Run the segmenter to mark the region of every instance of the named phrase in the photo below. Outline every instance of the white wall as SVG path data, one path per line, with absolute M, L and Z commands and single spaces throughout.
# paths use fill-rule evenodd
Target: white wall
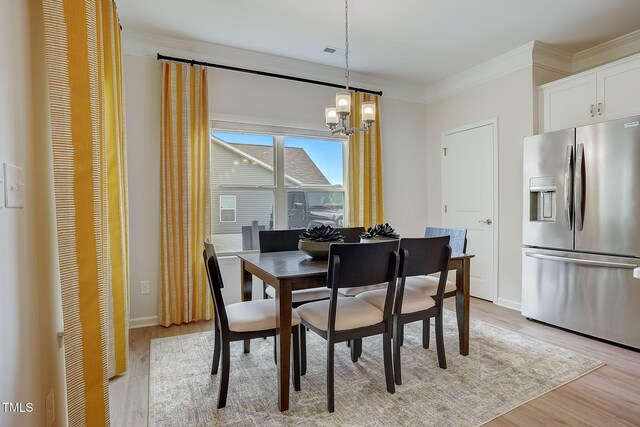
M 29 414 L 9 414 L 0 407 L 0 426 L 40 426 L 45 424 L 45 396 L 52 387 L 55 391 L 56 409 L 56 425 L 66 425 L 63 351 L 58 345 L 56 333 L 62 330 L 60 294 L 57 266 L 50 158 L 51 148 L 48 133 L 48 100 L 46 96 L 46 72 L 44 60 L 41 1 L 2 0 L 0 19 L 0 98 L 0 160 L 22 167 L 24 171 L 25 205 L 23 209 L 0 209 L 0 288 L 2 292 L 0 305 L 0 402 L 26 403 L 31 401 L 35 411 Z
M 161 68 L 151 59 L 124 55 L 123 63 L 127 145 L 130 248 L 130 316 L 132 320 L 131 326 L 137 326 L 134 319 L 147 323 L 156 324 L 159 311 L 159 295 L 160 273 L 159 269 L 160 251 L 160 148 Z M 150 284 L 150 294 L 140 295 L 140 280 L 148 280 Z
M 428 224 L 428 201 L 427 194 L 423 191 L 427 181 L 428 164 L 427 141 L 425 118 L 426 114 L 426 105 L 383 97 L 381 106 L 382 118 L 385 219 L 404 237 L 423 237 L 425 228 Z
M 426 105 L 428 151 L 426 191 L 428 201 L 427 212 L 428 222 L 435 225 L 442 224 L 442 207 L 440 153 L 441 135 L 443 131 L 479 121 L 498 117 L 499 222 L 495 225 L 499 227 L 498 292 L 498 299 L 519 303 L 521 299 L 521 267 L 520 252 L 522 241 L 522 138 L 533 133 L 533 108 L 532 69 L 529 67 Z
M 124 62 L 128 150 L 131 250 L 131 317 L 133 326 L 157 322 L 159 302 L 159 180 L 161 72 L 159 63 L 153 58 L 125 55 Z M 336 89 L 216 69 L 209 69 L 210 116 L 215 119 L 261 124 L 324 130 L 324 107 L 334 102 Z M 422 183 L 426 178 L 426 150 L 425 105 L 417 103 L 383 97 L 381 103 L 386 218 L 404 235 L 420 235 L 426 223 L 426 197 L 411 190 L 416 187 L 407 183 Z M 229 301 L 239 300 L 239 292 L 233 292 L 234 287 L 239 287 L 239 263 L 233 258 L 223 262 L 223 276 L 231 284 L 227 289 Z M 147 295 L 140 295 L 140 280 L 150 280 L 151 293 Z

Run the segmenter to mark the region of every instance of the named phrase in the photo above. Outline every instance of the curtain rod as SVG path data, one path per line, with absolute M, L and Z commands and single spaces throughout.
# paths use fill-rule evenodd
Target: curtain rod
M 249 69 L 230 66 L 194 60 L 167 56 L 157 53 L 157 60 L 169 60 L 169 61 L 185 63 L 192 65 L 197 65 L 234 71 L 241 72 L 282 79 L 330 87 L 342 89 L 347 88 L 343 85 L 292 76 Z M 351 90 L 359 92 L 382 96 L 382 91 L 376 91 L 360 88 L 350 87 Z

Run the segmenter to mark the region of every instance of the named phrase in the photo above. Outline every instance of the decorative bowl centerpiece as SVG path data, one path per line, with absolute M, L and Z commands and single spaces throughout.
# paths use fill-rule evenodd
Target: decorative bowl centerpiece
M 313 258 L 327 258 L 330 244 L 333 243 L 341 243 L 345 241 L 339 230 L 327 225 L 322 225 L 320 226 L 311 228 L 302 233 L 299 237 L 298 249 Z
M 369 243 L 384 240 L 396 240 L 400 238 L 400 235 L 396 233 L 394 228 L 393 228 L 387 223 L 383 224 L 377 224 L 372 227 L 369 227 L 364 233 L 360 235 L 361 243 Z

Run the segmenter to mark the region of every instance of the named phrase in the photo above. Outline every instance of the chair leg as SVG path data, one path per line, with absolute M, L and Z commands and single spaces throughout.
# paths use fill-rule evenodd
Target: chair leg
M 307 328 L 303 325 L 300 325 L 300 359 L 301 363 L 300 372 L 302 376 L 306 374 L 307 368 L 306 342 L 306 332 Z
M 383 347 L 384 367 L 387 390 L 390 393 L 395 393 L 394 376 L 393 371 L 392 360 L 391 341 L 391 337 L 392 333 L 390 331 L 383 334 Z
M 327 407 L 329 412 L 333 413 L 335 408 L 334 407 L 334 343 L 328 341 L 327 344 Z
M 362 351 L 362 339 L 356 339 L 351 341 L 350 342 L 350 348 L 351 358 L 352 362 L 356 363 L 361 355 Z
M 394 328 L 393 333 L 393 368 L 395 380 L 395 384 L 402 385 L 401 368 L 401 361 L 400 357 L 401 349 L 401 343 L 399 338 L 397 338 L 401 333 L 403 326 L 399 321 L 397 317 L 394 316 L 394 320 L 393 324 Z
M 423 347 L 424 349 L 428 349 L 430 345 L 430 319 L 424 319 L 423 322 L 422 332 L 423 336 L 422 339 L 423 343 Z
M 246 353 L 250 353 L 250 341 L 249 339 L 245 339 L 243 345 L 243 352 Z
M 221 343 L 221 336 L 220 331 L 214 317 L 214 351 L 212 365 L 211 374 L 216 375 L 218 371 L 219 361 L 220 363 Z
M 404 325 L 400 325 L 400 327 L 398 337 L 399 337 L 398 341 L 400 346 L 403 346 L 404 340 Z
M 444 342 L 443 329 L 442 310 L 437 317 L 436 315 L 435 327 L 436 331 L 436 340 L 437 352 L 438 360 L 440 368 L 445 369 L 447 368 L 446 362 Z
M 266 294 L 267 285 L 263 280 L 263 299 L 268 299 L 269 297 L 267 293 Z M 266 336 L 262 338 L 264 339 L 268 338 Z
M 230 360 L 230 343 L 225 341 L 222 345 L 222 369 L 219 387 L 218 404 L 218 408 L 224 408 L 226 405 L 227 395 L 229 382 Z
M 274 362 L 277 366 L 277 354 L 278 356 L 277 349 L 277 338 L 278 337 L 274 336 L 273 350 Z
M 293 383 L 295 391 L 301 391 L 300 376 L 300 330 L 305 328 L 303 325 L 298 325 L 293 328 L 293 341 L 292 345 L 293 357 Z

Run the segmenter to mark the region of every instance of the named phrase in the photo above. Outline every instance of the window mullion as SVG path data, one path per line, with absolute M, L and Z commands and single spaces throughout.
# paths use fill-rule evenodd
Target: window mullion
M 284 136 L 279 135 L 274 137 L 275 169 L 276 188 L 274 192 L 275 228 L 278 229 L 286 229 L 288 221 L 287 208 L 287 198 L 285 185 L 285 181 Z

